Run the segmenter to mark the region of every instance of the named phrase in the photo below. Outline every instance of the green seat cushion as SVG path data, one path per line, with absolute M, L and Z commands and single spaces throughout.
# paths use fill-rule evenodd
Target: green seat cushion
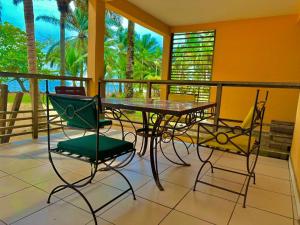
M 57 145 L 58 151 L 68 152 L 74 154 L 86 157 L 90 159 L 91 161 L 95 161 L 96 157 L 96 136 L 95 134 L 89 135 L 64 141 L 59 142 Z M 101 160 L 106 160 L 117 156 L 134 150 L 133 143 L 125 141 L 104 136 L 98 136 L 99 140 L 98 159 Z
M 112 125 L 112 121 L 107 119 L 100 119 L 99 122 L 99 126 L 102 127 Z

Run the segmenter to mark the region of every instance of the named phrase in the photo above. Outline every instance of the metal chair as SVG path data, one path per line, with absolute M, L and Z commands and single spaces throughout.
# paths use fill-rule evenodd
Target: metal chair
M 244 121 L 220 119 L 216 125 L 201 123 L 198 124 L 197 146 L 197 153 L 200 160 L 203 163 L 198 172 L 194 185 L 194 192 L 196 189 L 197 183 L 208 185 L 243 196 L 244 198 L 243 206 L 245 208 L 249 184 L 252 177 L 255 185 L 255 169 L 259 153 L 263 122 L 265 110 L 265 106 L 268 98 L 268 91 L 262 101 L 260 99 L 260 91 L 257 90 L 255 101 Z M 214 169 L 220 170 L 246 176 L 246 180 L 244 192 L 238 192 L 203 181 L 199 179 L 201 172 L 206 165 L 209 165 L 213 174 Z M 246 172 L 240 172 L 238 171 L 220 167 L 214 165 L 210 160 L 215 150 L 231 153 L 246 158 Z M 200 153 L 202 147 L 209 148 L 211 151 L 207 158 L 203 159 Z M 200 132 L 201 127 L 205 132 L 205 134 Z M 254 132 L 258 132 L 255 138 Z M 255 157 L 253 158 L 251 163 L 251 156 Z M 237 125 L 232 125 L 237 123 Z
M 50 203 L 50 199 L 53 194 L 68 188 L 72 189 L 82 197 L 92 214 L 95 224 L 97 224 L 96 213 L 108 205 L 128 192 L 131 191 L 135 200 L 136 200 L 134 191 L 129 181 L 121 172 L 111 165 L 111 162 L 121 156 L 130 155 L 130 161 L 133 159 L 136 150 L 133 143 L 123 140 L 116 139 L 101 135 L 99 130 L 101 125 L 99 121 L 99 116 L 102 111 L 100 94 L 92 98 L 78 95 L 78 96 L 62 94 L 49 94 L 48 81 L 46 81 L 47 113 L 48 152 L 50 162 L 55 172 L 63 183 L 63 184 L 54 188 L 49 195 L 47 203 Z M 78 189 L 90 184 L 93 180 L 97 172 L 108 169 L 112 170 L 121 176 L 127 183 L 129 188 L 111 200 L 94 210 L 85 195 Z M 87 176 L 75 182 L 71 183 L 66 180 L 63 175 L 59 173 L 58 169 L 56 168 L 52 154 L 56 154 L 85 162 L 91 165 L 91 173 Z M 51 147 L 50 124 L 54 121 L 55 117 L 50 119 L 49 112 L 49 107 L 50 103 L 61 119 L 65 121 L 67 125 L 92 132 L 93 134 L 67 140 L 59 141 L 55 147 Z

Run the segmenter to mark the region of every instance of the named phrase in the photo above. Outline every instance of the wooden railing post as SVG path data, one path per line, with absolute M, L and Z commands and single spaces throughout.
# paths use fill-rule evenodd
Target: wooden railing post
M 222 88 L 223 88 L 222 84 L 218 84 L 217 86 L 216 101 L 216 107 L 215 111 L 214 124 L 217 125 L 218 125 L 218 121 L 220 116 L 221 105 L 222 95 Z
M 100 96 L 104 98 L 105 98 L 106 94 L 106 82 L 104 80 L 100 80 Z
M 7 109 L 8 91 L 8 86 L 6 85 L 0 84 L 0 111 L 2 111 L 5 113 L 0 113 L 0 118 L 1 122 L 0 123 L 0 127 L 6 127 L 6 121 L 5 123 L 6 115 Z M 5 134 L 5 130 L 0 130 L 0 135 L 4 135 Z M 4 141 L 3 139 L 0 139 L 0 144 L 5 142 Z
M 15 124 L 15 120 L 12 120 L 16 118 L 17 118 L 18 112 L 19 111 L 22 100 L 24 94 L 25 93 L 21 92 L 16 93 L 16 94 L 12 108 L 12 112 L 9 117 L 10 120 L 7 125 L 8 127 L 12 127 L 8 129 L 7 128 L 6 135 L 8 135 L 12 134 L 13 130 L 12 126 L 13 127 Z M 5 136 L 7 137 L 3 138 L 3 143 L 8 143 L 10 139 L 10 136 Z
M 147 87 L 146 98 L 151 98 L 151 97 L 152 93 L 151 95 L 152 89 L 152 83 L 151 82 L 147 82 Z
M 32 114 L 32 137 L 33 139 L 37 139 L 38 137 L 38 127 L 39 129 L 38 120 L 38 109 L 39 91 L 38 82 L 37 78 L 31 78 L 30 81 L 30 92 L 31 96 Z

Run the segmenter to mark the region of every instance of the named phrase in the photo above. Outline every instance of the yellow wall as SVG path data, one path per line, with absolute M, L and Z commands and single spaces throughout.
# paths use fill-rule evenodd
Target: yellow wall
M 288 82 L 300 82 L 300 41 L 298 15 L 290 15 L 288 16 L 282 16 L 256 19 L 222 22 L 210 24 L 205 24 L 175 27 L 171 28 L 171 32 L 182 32 L 212 29 L 216 29 L 216 39 L 215 54 L 212 80 L 237 81 Z M 276 119 L 290 121 L 294 121 L 298 97 L 298 91 L 276 90 L 271 90 L 268 106 L 266 113 L 266 123 L 272 119 Z M 247 113 L 255 93 L 255 89 L 224 88 L 221 112 L 221 116 L 226 117 L 243 118 Z M 214 88 L 212 91 L 212 100 L 214 100 Z
M 294 173 L 296 177 L 296 180 L 299 193 L 300 193 L 300 96 L 299 94 L 298 106 L 295 124 L 294 136 L 291 151 L 291 156 Z

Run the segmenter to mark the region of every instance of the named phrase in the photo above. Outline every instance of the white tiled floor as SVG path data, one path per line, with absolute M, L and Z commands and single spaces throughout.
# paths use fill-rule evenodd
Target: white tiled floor
M 257 167 L 257 184 L 250 187 L 246 209 L 242 207 L 242 198 L 234 194 L 200 184 L 197 185 L 197 192 L 192 190 L 195 178 L 201 164 L 193 147 L 189 155 L 183 148 L 181 152 L 186 161 L 191 163 L 191 167 L 182 167 L 169 163 L 159 152 L 159 168 L 161 181 L 166 191 L 159 191 L 152 179 L 149 158 L 147 154 L 142 158 L 137 156 L 123 171 L 135 189 L 137 200 L 134 201 L 131 194 L 125 195 L 121 198 L 97 213 L 99 225 L 157 225 L 206 225 L 210 224 L 247 225 L 298 225 L 293 216 L 292 196 L 289 171 L 287 161 L 260 157 Z M 56 194 L 52 197 L 51 205 L 46 203 L 50 191 L 56 186 L 61 183 L 54 173 L 48 161 L 45 137 L 35 141 L 2 145 L 0 151 L 0 224 L 36 225 L 51 224 L 73 225 L 78 224 L 93 224 L 92 217 L 82 199 L 73 190 L 65 190 Z M 101 172 L 96 177 L 94 182 L 81 190 L 95 207 L 114 197 L 127 188 L 126 184 L 118 174 L 111 172 Z M 207 182 L 223 186 L 238 191 L 243 189 L 245 177 L 216 170 L 213 174 L 207 168 L 202 178 Z M 55 160 L 62 173 L 68 180 L 73 181 L 89 173 L 88 165 L 72 160 L 56 156 Z M 241 170 L 244 163 L 243 159 L 224 153 L 219 153 L 212 159 L 216 165 Z M 172 158 L 172 151 L 166 151 Z M 203 155 L 208 154 L 203 149 Z

